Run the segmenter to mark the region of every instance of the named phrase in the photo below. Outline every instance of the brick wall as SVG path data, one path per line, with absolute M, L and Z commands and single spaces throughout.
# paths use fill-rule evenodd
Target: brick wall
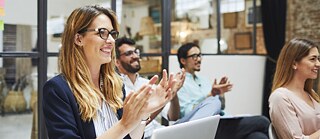
M 286 39 L 287 41 L 295 37 L 312 39 L 320 45 L 320 1 L 318 0 L 288 0 L 287 14 L 286 35 Z M 319 77 L 315 82 L 316 89 L 319 94 L 320 91 L 320 84 Z
M 318 0 L 288 0 L 287 18 L 286 35 L 286 39 L 287 41 L 293 38 L 298 37 L 307 38 L 312 39 L 317 42 L 320 43 L 320 1 Z

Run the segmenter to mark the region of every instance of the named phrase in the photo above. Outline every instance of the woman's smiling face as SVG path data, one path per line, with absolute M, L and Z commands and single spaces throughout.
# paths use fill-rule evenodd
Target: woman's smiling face
M 320 66 L 319 57 L 319 53 L 317 48 L 316 47 L 312 48 L 311 48 L 308 55 L 303 58 L 299 61 L 294 64 L 296 70 L 295 71 L 297 75 L 304 77 L 307 79 L 316 79 L 318 75 L 318 71 Z
M 86 62 L 87 62 L 89 66 L 95 66 L 103 64 L 108 63 L 111 61 L 112 49 L 114 49 L 115 41 L 115 40 L 109 33 L 107 40 L 102 39 L 100 36 L 99 31 L 87 31 L 83 36 L 81 40 L 83 46 L 84 53 L 86 58 Z M 114 29 L 112 25 L 111 21 L 109 17 L 103 14 L 101 14 L 95 18 L 88 28 L 89 30 L 96 29 L 104 28 L 110 31 Z

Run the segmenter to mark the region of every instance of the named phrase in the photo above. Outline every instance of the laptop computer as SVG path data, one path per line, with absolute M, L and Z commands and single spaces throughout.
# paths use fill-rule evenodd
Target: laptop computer
M 216 116 L 212 116 L 196 120 L 183 123 L 161 128 L 154 130 L 151 139 L 214 139 L 217 129 L 219 123 L 220 117 L 219 115 L 214 115 Z

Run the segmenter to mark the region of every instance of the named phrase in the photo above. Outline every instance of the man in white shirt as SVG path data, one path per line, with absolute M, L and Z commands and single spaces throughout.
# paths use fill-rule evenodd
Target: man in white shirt
M 139 49 L 136 48 L 134 40 L 124 37 L 123 38 L 119 38 L 116 40 L 116 44 L 115 48 L 116 52 L 116 65 L 125 85 L 125 89 L 127 94 L 138 89 L 144 84 L 148 83 L 150 81 L 147 79 L 143 78 L 139 76 L 138 72 L 141 68 L 140 63 L 140 53 Z M 176 94 L 177 92 L 181 87 L 184 81 L 185 75 L 184 68 L 182 71 L 173 76 L 176 80 L 175 84 L 172 88 L 173 96 L 174 96 L 170 102 L 170 107 L 168 111 L 168 119 L 173 121 L 178 120 L 179 116 L 180 108 L 179 101 Z M 160 125 L 156 120 L 152 120 L 161 112 L 162 108 L 160 110 L 152 114 L 149 121 L 147 121 L 147 125 L 145 129 L 145 132 L 144 137 L 146 138 L 150 138 L 154 129 L 162 127 L 161 123 Z

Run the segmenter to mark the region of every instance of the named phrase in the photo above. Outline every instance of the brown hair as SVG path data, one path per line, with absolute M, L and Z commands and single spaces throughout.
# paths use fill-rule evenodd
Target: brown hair
M 112 50 L 112 58 L 111 62 L 102 65 L 100 71 L 100 75 L 102 76 L 104 87 L 101 94 L 99 90 L 94 89 L 94 85 L 91 76 L 88 66 L 85 61 L 85 56 L 82 47 L 77 46 L 74 40 L 75 35 L 81 30 L 86 29 L 93 21 L 96 17 L 102 14 L 106 15 L 110 18 L 113 28 L 118 31 L 118 25 L 116 17 L 114 12 L 108 9 L 102 7 L 96 6 L 85 6 L 74 10 L 69 17 L 66 23 L 64 31 L 62 35 L 62 45 L 59 57 L 59 71 L 63 74 L 72 90 L 75 97 L 79 105 L 80 114 L 82 119 L 86 121 L 90 120 L 96 116 L 97 110 L 100 105 L 101 99 L 108 100 L 106 101 L 110 106 L 115 113 L 117 109 L 122 108 L 122 96 L 123 98 L 122 89 L 122 81 L 118 75 L 115 70 L 115 49 Z
M 295 38 L 288 42 L 282 49 L 279 55 L 279 57 L 277 62 L 276 69 L 273 81 L 272 92 L 276 89 L 285 85 L 291 81 L 293 77 L 294 73 L 294 68 L 293 70 L 292 65 L 296 62 L 300 61 L 300 60 L 308 55 L 311 48 L 318 48 L 318 46 L 313 42 L 309 40 L 305 39 L 301 39 Z M 313 89 L 313 80 L 311 79 L 307 79 L 304 86 L 304 90 L 310 94 L 316 101 L 320 102 L 320 100 L 319 96 Z

